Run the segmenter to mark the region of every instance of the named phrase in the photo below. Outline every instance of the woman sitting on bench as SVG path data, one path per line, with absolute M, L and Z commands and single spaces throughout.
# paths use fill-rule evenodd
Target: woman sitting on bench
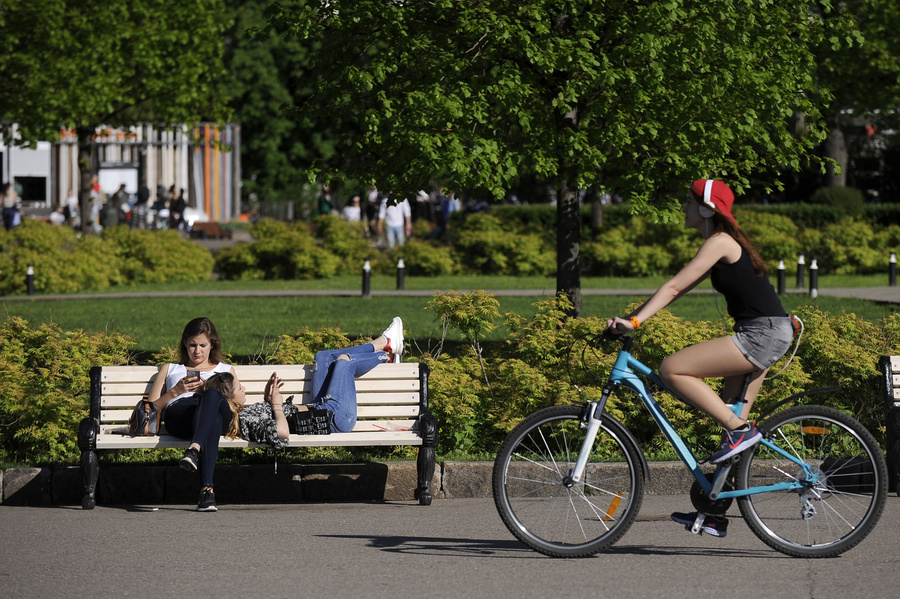
M 213 488 L 213 479 L 220 436 L 237 437 L 239 433 L 238 414 L 245 401 L 244 391 L 232 367 L 222 361 L 221 343 L 215 327 L 208 318 L 202 317 L 191 321 L 185 326 L 179 347 L 181 363 L 162 365 L 150 390 L 149 399 L 157 404 L 168 433 L 191 442 L 180 461 L 181 467 L 192 472 L 199 471 L 201 488 L 197 511 L 217 511 Z M 214 387 L 205 387 L 204 382 L 217 373 L 228 373 L 232 378 L 233 393 L 228 398 Z

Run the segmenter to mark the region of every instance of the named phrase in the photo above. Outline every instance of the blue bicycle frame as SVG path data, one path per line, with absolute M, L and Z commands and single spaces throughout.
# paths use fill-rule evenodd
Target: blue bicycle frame
M 705 475 L 692 452 L 675 430 L 639 375 L 671 392 L 655 372 L 632 356 L 628 350 L 622 348 L 618 355 L 607 384 L 599 401 L 593 403 L 588 429 L 588 435 L 572 475 L 573 480 L 579 480 L 589 455 L 608 397 L 616 387 L 623 386 L 636 392 L 695 479 L 705 494 L 713 500 L 739 497 L 769 492 L 799 490 L 817 482 L 818 474 L 801 460 L 785 451 L 764 437 L 761 442 L 775 452 L 798 466 L 804 474 L 804 479 L 743 489 L 721 490 L 726 477 L 734 462 L 730 461 L 718 465 L 712 481 Z M 740 417 L 744 404 L 743 398 L 738 403 L 728 406 Z

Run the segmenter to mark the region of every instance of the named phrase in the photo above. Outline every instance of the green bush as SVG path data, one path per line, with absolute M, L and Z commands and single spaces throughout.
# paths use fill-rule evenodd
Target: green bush
M 243 280 L 276 279 L 284 280 L 330 278 L 341 272 L 342 262 L 340 257 L 319 247 L 315 236 L 305 223 L 287 223 L 270 219 L 264 219 L 250 227 L 250 233 L 256 240 L 250 244 L 237 244 L 220 252 L 216 258 L 216 268 L 222 278 Z
M 560 298 L 539 303 L 535 317 L 529 321 L 510 313 L 506 318 L 511 330 L 509 346 L 497 355 L 484 356 L 484 368 L 469 349 L 459 350 L 457 355 L 424 358 L 432 369 L 430 378 L 432 402 L 442 429 L 440 453 L 495 451 L 508 431 L 526 415 L 545 406 L 598 398 L 611 368 L 617 344 L 594 351 L 578 341 L 602 330 L 609 315 L 566 320 L 566 299 Z M 764 384 L 751 413 L 755 418 L 790 395 L 814 387 L 841 385 L 842 393 L 810 396 L 805 402 L 825 404 L 847 411 L 878 436 L 884 432 L 884 414 L 877 367 L 879 355 L 900 353 L 900 314 L 891 315 L 879 325 L 870 325 L 851 314 L 829 315 L 811 306 L 798 311 L 808 327 L 796 356 L 785 369 L 787 356 L 773 366 L 771 373 L 777 373 L 777 378 Z M 636 331 L 634 356 L 654 369 L 665 357 L 689 345 L 729 333 L 721 322 L 686 322 L 663 310 Z M 717 423 L 658 388 L 653 393 L 668 418 L 699 457 L 714 451 L 721 432 Z M 620 390 L 609 400 L 608 411 L 627 425 L 650 456 L 674 457 L 654 420 L 631 392 Z M 722 381 L 714 379 L 710 383 L 718 392 Z
M 805 250 L 800 237 L 800 228 L 786 216 L 763 212 L 738 210 L 735 214 L 741 227 L 747 234 L 761 255 L 766 261 L 771 273 L 776 272 L 780 260 L 784 260 L 786 272 L 795 274 L 798 255 Z
M 26 293 L 26 277 L 28 266 L 33 264 L 35 293 L 70 293 L 103 289 L 116 285 L 149 282 L 155 283 L 171 281 L 207 281 L 212 275 L 213 260 L 210 253 L 200 245 L 184 239 L 175 231 L 156 231 L 132 230 L 125 226 L 104 229 L 100 236 L 90 235 L 80 237 L 68 227 L 60 227 L 32 219 L 26 219 L 21 226 L 0 234 L 0 293 L 13 295 Z
M 591 274 L 598 276 L 643 276 L 664 274 L 676 272 L 691 259 L 702 241 L 696 233 L 676 225 L 651 222 L 644 217 L 633 217 L 629 224 L 602 230 L 595 239 L 582 244 L 583 268 Z
M 523 230 L 514 224 L 503 221 L 496 216 L 486 213 L 477 213 L 469 216 L 461 227 L 450 231 L 454 247 L 460 256 L 464 267 L 473 273 L 522 276 L 547 276 L 556 271 L 556 261 L 555 248 L 545 234 Z
M 407 240 L 405 244 L 394 249 L 391 254 L 392 260 L 396 265 L 396 259 L 403 258 L 406 273 L 413 276 L 449 276 L 457 273 L 457 261 L 452 248 L 413 237 Z
M 321 249 L 340 259 L 336 275 L 356 274 L 360 272 L 365 261 L 369 260 L 372 267 L 375 272 L 387 271 L 387 261 L 377 249 L 371 246 L 363 235 L 362 224 L 345 221 L 342 217 L 334 215 L 325 215 L 316 218 L 314 222 L 317 231 L 316 235 L 321 242 Z
M 43 464 L 76 462 L 78 455 L 76 432 L 81 419 L 87 416 L 89 404 L 89 370 L 92 365 L 128 364 L 134 343 L 130 337 L 113 332 L 87 334 L 82 331 L 64 332 L 55 324 L 46 324 L 34 329 L 27 321 L 17 317 L 8 317 L 0 326 L 0 462 Z
M 503 317 L 510 331 L 508 343 L 490 352 L 483 352 L 478 338 L 491 328 L 498 314 L 493 295 L 482 291 L 469 294 L 437 294 L 430 306 L 447 327 L 461 330 L 467 343 L 444 352 L 443 347 L 418 359 L 430 366 L 429 389 L 430 405 L 440 424 L 440 455 L 495 453 L 506 434 L 526 415 L 546 406 L 598 399 L 619 347 L 615 343 L 593 350 L 583 340 L 601 333 L 610 314 L 572 319 L 565 317 L 570 305 L 564 295 L 539 302 L 531 319 L 510 312 Z M 73 463 L 77 460 L 76 433 L 78 423 L 88 412 L 89 366 L 129 363 L 133 339 L 111 331 L 89 336 L 81 331 L 64 332 L 52 324 L 34 328 L 18 317 L 8 317 L 0 327 L 0 461 L 32 464 Z M 829 314 L 808 306 L 796 311 L 807 325 L 796 356 L 785 369 L 786 357 L 771 368 L 778 378 L 763 385 L 751 415 L 756 418 L 792 394 L 815 387 L 840 385 L 842 392 L 811 396 L 801 401 L 829 405 L 850 413 L 880 438 L 884 433 L 884 415 L 879 356 L 900 354 L 900 313 L 871 324 L 847 313 Z M 654 369 L 665 357 L 682 348 L 729 332 L 723 322 L 687 322 L 663 309 L 636 331 L 633 355 Z M 303 329 L 292 335 L 280 336 L 255 363 L 312 363 L 317 350 L 359 344 L 337 328 Z M 668 418 L 698 457 L 713 452 L 721 434 L 716 422 L 685 405 L 663 390 L 650 388 Z M 670 460 L 674 457 L 654 420 L 630 391 L 619 389 L 610 399 L 607 410 L 634 432 L 642 447 L 653 458 Z M 154 364 L 177 359 L 176 349 L 167 346 L 151 358 Z M 721 382 L 713 379 L 710 386 L 719 391 Z
M 841 214 L 845 216 L 857 217 L 862 215 L 865 210 L 866 205 L 864 196 L 860 190 L 854 188 L 839 186 L 818 188 L 810 197 L 810 203 L 830 206 L 834 208 Z
M 877 230 L 866 222 L 851 218 L 847 218 L 836 224 L 829 225 L 815 234 L 807 237 L 811 255 L 817 259 L 820 272 L 839 274 L 868 274 L 885 272 L 890 253 L 900 249 L 897 234 L 898 227 L 894 226 Z
M 106 245 L 117 256 L 125 280 L 136 283 L 162 283 L 170 281 L 193 282 L 209 280 L 212 274 L 214 261 L 211 253 L 199 244 L 183 239 L 177 231 L 171 230 L 153 231 L 134 229 L 120 226 L 103 229 L 101 236 Z

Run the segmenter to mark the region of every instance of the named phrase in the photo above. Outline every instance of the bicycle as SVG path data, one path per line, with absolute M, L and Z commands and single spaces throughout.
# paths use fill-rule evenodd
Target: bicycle
M 624 536 L 639 513 L 650 468 L 632 432 L 603 410 L 611 394 L 621 387 L 636 392 L 694 479 L 690 495 L 698 514 L 694 523 L 685 527 L 699 535 L 706 516 L 723 516 L 736 498 L 745 522 L 757 537 L 773 549 L 794 557 L 835 557 L 860 543 L 877 523 L 885 506 L 888 479 L 885 459 L 874 437 L 859 422 L 837 409 L 819 405 L 799 405 L 779 410 L 787 403 L 818 392 L 837 389 L 817 389 L 793 395 L 766 412 L 756 426 L 764 435 L 761 443 L 717 465 L 715 471 L 707 475 L 689 447 L 677 433 L 646 386 L 644 379 L 667 390 L 659 375 L 631 355 L 635 339 L 607 331 L 593 341 L 623 343 L 599 400 L 577 405 L 550 406 L 531 414 L 513 429 L 502 444 L 494 464 L 492 484 L 495 503 L 503 522 L 517 539 L 534 550 L 553 557 L 587 557 L 608 548 Z M 738 416 L 743 408 L 748 376 L 738 402 L 729 405 Z

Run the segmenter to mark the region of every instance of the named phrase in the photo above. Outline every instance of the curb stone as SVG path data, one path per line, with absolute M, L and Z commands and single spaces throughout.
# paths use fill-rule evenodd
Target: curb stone
M 340 464 L 277 464 L 271 464 L 219 466 L 216 471 L 217 500 L 224 504 L 281 503 L 351 501 L 414 501 L 413 492 L 417 483 L 416 462 L 404 462 Z M 191 504 L 197 500 L 197 477 L 175 465 L 149 466 L 109 466 L 101 468 L 96 494 L 98 504 Z M 80 505 L 82 493 L 80 468 L 76 465 L 38 468 L 12 468 L 0 472 L 0 499 L 4 505 L 33 506 Z M 432 482 L 434 499 L 465 498 L 488 498 L 492 496 L 492 462 L 470 462 L 447 461 L 438 464 Z M 685 494 L 689 492 L 693 479 L 681 462 L 651 462 L 650 477 L 646 492 L 653 495 Z

